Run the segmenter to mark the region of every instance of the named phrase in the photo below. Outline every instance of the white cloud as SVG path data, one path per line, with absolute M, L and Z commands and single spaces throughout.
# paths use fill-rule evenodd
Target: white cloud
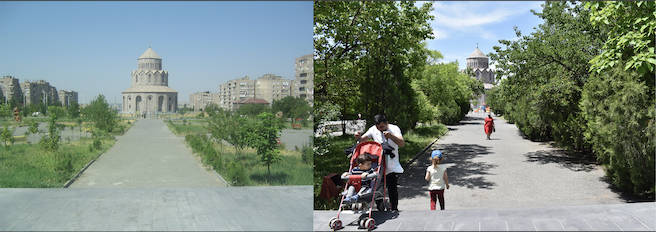
M 453 31 L 458 31 L 468 33 L 474 33 L 485 39 L 495 40 L 498 38 L 493 31 L 488 29 L 491 25 L 502 23 L 513 19 L 521 15 L 529 13 L 531 9 L 535 9 L 539 12 L 541 9 L 540 5 L 543 2 L 433 2 L 434 9 L 431 13 L 435 18 L 431 25 L 435 31 L 443 32 L 442 35 L 447 34 L 454 35 Z M 447 38 L 435 36 L 437 39 Z
M 442 30 L 437 29 L 433 28 L 433 35 L 435 39 L 441 39 L 446 38 L 450 35 L 448 33 Z
M 527 13 L 530 9 L 534 9 L 536 5 L 535 2 L 449 2 L 435 2 L 434 5 L 435 10 L 431 14 L 435 16 L 434 22 L 442 26 L 463 30 L 470 27 L 475 27 L 493 23 L 497 23 L 506 21 L 516 16 Z

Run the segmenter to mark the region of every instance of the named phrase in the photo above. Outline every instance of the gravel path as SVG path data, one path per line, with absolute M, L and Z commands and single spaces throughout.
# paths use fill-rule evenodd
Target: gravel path
M 486 140 L 483 125 L 485 114 L 472 113 L 467 115 L 460 125 L 448 126 L 450 130 L 445 136 L 433 144 L 432 148 L 442 150 L 450 182 L 450 189 L 445 191 L 445 206 L 447 210 L 499 208 L 525 208 L 563 206 L 616 204 L 625 203 L 618 194 L 612 191 L 610 185 L 603 180 L 604 173 L 600 166 L 586 159 L 567 155 L 560 149 L 551 147 L 547 144 L 524 139 L 515 125 L 495 117 L 496 132 L 491 135 L 492 140 Z M 425 170 L 430 163 L 430 159 L 430 149 L 405 168 L 405 173 L 399 178 L 399 210 L 428 210 L 430 201 L 427 188 L 427 181 L 424 180 Z

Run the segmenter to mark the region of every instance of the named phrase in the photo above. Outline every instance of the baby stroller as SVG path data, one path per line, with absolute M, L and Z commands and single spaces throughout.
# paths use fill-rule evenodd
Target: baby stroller
M 359 228 L 365 228 L 368 230 L 372 230 L 375 226 L 375 220 L 371 217 L 374 203 L 375 202 L 379 211 L 389 210 L 390 207 L 388 202 L 385 198 L 385 161 L 381 144 L 373 141 L 367 141 L 357 145 L 350 159 L 349 174 L 357 165 L 356 158 L 360 155 L 366 152 L 371 154 L 372 162 L 372 167 L 376 170 L 376 174 L 370 174 L 366 176 L 364 180 L 372 179 L 372 190 L 365 193 L 358 198 L 355 204 L 362 203 L 369 206 L 367 211 L 365 206 L 361 207 L 361 211 L 363 214 L 358 221 Z M 347 182 L 344 189 L 348 189 L 350 185 L 355 187 L 356 192 L 359 192 L 361 188 L 361 184 L 363 180 L 361 175 L 348 175 L 342 178 Z M 345 195 L 342 195 L 337 216 L 330 219 L 329 225 L 331 229 L 336 230 L 342 228 L 342 221 L 338 218 L 345 204 L 344 203 Z M 357 214 L 357 207 L 353 207 L 353 208 Z M 368 210 L 368 217 L 366 217 L 366 213 Z

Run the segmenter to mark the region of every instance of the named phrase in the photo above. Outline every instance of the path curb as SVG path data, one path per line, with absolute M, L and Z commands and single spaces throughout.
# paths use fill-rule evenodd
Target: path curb
M 217 173 L 211 165 L 207 165 L 210 166 L 211 171 L 222 181 L 225 183 L 226 187 L 232 187 L 222 176 Z
M 409 165 L 415 161 L 417 160 L 417 158 L 429 148 L 433 146 L 432 145 L 445 135 L 445 134 L 449 132 L 448 127 L 447 130 L 430 143 L 430 144 L 414 156 L 414 157 L 404 164 L 401 166 L 405 169 Z
M 68 188 L 82 173 L 93 163 L 104 153 L 102 151 L 96 158 L 92 160 L 86 165 L 72 178 L 67 182 L 66 182 L 62 188 Z

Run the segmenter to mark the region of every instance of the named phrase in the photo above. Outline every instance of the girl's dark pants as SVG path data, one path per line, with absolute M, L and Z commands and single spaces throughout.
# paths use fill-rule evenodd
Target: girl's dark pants
M 444 190 L 429 190 L 430 192 L 431 202 L 430 204 L 431 210 L 436 210 L 436 194 L 439 201 L 440 206 L 441 210 L 443 210 L 445 209 L 444 198 Z

